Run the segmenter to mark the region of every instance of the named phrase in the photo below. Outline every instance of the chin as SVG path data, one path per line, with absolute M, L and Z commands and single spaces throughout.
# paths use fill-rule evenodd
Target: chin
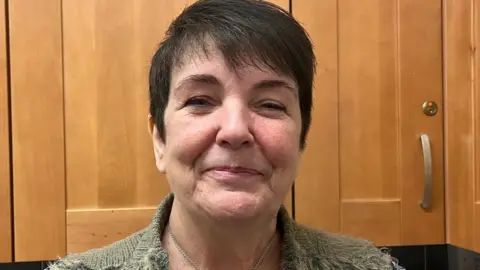
M 249 219 L 257 217 L 265 213 L 267 207 L 267 203 L 264 196 L 243 191 L 219 191 L 202 199 L 208 214 L 218 219 L 228 218 L 231 219 Z

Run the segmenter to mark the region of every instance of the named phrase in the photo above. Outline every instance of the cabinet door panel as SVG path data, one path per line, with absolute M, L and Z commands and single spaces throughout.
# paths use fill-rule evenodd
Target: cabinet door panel
M 354 235 L 361 236 L 380 244 L 389 244 L 400 243 L 400 212 L 399 169 L 398 163 L 399 149 L 398 143 L 400 135 L 399 124 L 396 120 L 399 116 L 399 94 L 396 86 L 397 80 L 396 63 L 398 59 L 396 53 L 396 6 L 394 1 L 345 1 L 339 1 L 338 27 L 339 79 L 338 89 L 339 101 L 339 146 L 340 168 L 340 232 Z M 379 223 L 389 230 L 385 233 L 379 234 L 375 225 Z
M 25 1 L 9 1 L 10 57 L 12 125 L 14 216 L 15 261 L 24 261 L 52 260 L 65 253 L 65 191 L 63 107 L 62 74 L 61 0 L 42 2 L 34 0 Z
M 480 6 L 472 1 L 464 0 L 457 1 L 447 0 L 445 4 L 445 82 L 446 118 L 445 122 L 446 150 L 446 159 L 447 243 L 463 248 L 480 252 L 480 178 L 477 173 L 480 169 L 480 113 L 480 55 L 477 50 L 480 45 Z
M 402 212 L 401 210 L 402 242 L 406 245 L 429 244 L 440 244 L 445 243 L 445 221 L 444 164 L 443 111 L 442 34 L 442 1 L 428 1 L 402 0 L 399 6 L 399 35 L 399 70 L 400 108 L 401 137 L 400 146 L 401 190 Z M 420 200 L 423 199 L 425 186 L 424 179 L 425 172 L 422 147 L 419 138 L 422 134 L 427 134 L 430 139 L 432 155 L 432 196 L 431 207 L 427 210 L 422 209 L 419 205 Z M 422 110 L 422 104 L 426 101 L 434 101 L 438 106 L 438 113 L 434 116 L 426 116 Z
M 293 0 L 293 15 L 303 23 L 312 36 L 315 45 L 319 68 L 317 72 L 313 121 L 301 170 L 295 185 L 295 211 L 298 221 L 317 227 L 369 239 L 379 245 L 439 244 L 444 242 L 443 155 L 442 114 L 441 109 L 434 117 L 427 117 L 422 110 L 422 102 L 431 100 L 442 106 L 441 1 L 420 2 L 411 0 L 391 1 L 376 0 L 300 1 Z M 423 196 L 424 186 L 424 172 L 423 153 L 419 138 L 424 132 L 430 136 L 433 155 L 433 172 L 432 205 L 429 210 L 422 209 L 419 203 Z
M 314 102 L 311 125 L 306 148 L 303 154 L 298 176 L 295 182 L 294 191 L 295 218 L 299 221 L 308 225 L 330 231 L 338 231 L 340 227 L 339 218 L 339 172 L 338 133 L 338 85 L 337 19 L 337 0 L 309 1 L 292 0 L 292 13 L 304 26 L 309 33 L 314 44 L 317 61 L 317 71 L 315 79 Z
M 5 1 L 0 1 L 0 217 L 2 217 L 0 221 L 0 263 L 5 262 L 11 262 L 12 258 L 12 252 L 11 207 L 11 185 L 10 162 L 11 158 L 10 147 L 10 132 L 9 121 L 10 117 L 9 106 L 9 92 L 7 80 L 7 52 L 5 16 Z
M 148 73 L 150 61 L 169 23 L 190 1 L 167 1 L 145 0 L 140 1 L 120 0 L 103 1 L 87 0 L 64 0 L 63 5 L 64 55 L 65 63 L 64 72 L 66 154 L 67 212 L 67 252 L 79 252 L 118 240 L 146 226 L 150 221 L 155 207 L 169 190 L 166 178 L 158 172 L 155 166 L 151 139 L 147 130 L 148 102 Z M 120 222 L 108 222 L 112 218 Z M 91 222 L 91 217 L 95 217 L 96 222 Z

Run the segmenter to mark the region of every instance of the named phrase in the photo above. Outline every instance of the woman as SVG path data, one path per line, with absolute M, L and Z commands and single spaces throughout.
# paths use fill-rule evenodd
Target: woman
M 287 13 L 272 4 L 253 0 L 204 0 L 189 6 L 171 25 L 164 40 L 153 58 L 150 75 L 150 127 L 157 166 L 160 171 L 166 173 L 172 193 L 163 200 L 150 226 L 142 231 L 104 248 L 68 256 L 52 265 L 52 269 L 396 269 L 391 257 L 364 241 L 310 229 L 295 223 L 288 215 L 282 203 L 295 178 L 310 122 L 312 102 L 312 85 L 315 66 L 315 59 L 311 43 L 303 28 Z

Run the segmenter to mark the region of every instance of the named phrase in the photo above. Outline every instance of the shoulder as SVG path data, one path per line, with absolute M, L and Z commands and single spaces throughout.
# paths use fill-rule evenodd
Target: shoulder
M 313 269 L 341 269 L 364 270 L 371 270 L 376 269 L 380 270 L 389 269 L 396 269 L 391 256 L 387 253 L 386 249 L 380 249 L 374 246 L 371 242 L 361 239 L 344 235 L 327 232 L 310 228 L 299 224 L 295 224 L 294 235 L 298 250 L 310 259 L 310 264 Z
M 142 238 L 148 230 L 148 228 L 131 235 L 123 239 L 101 248 L 92 249 L 82 253 L 71 254 L 52 263 L 47 269 L 50 270 L 82 270 L 105 269 L 118 269 L 127 262 L 131 260 L 135 250 Z
M 168 255 L 166 251 L 162 246 L 160 237 L 168 221 L 173 200 L 173 192 L 166 196 L 158 207 L 156 213 L 152 218 L 151 223 L 146 228 L 131 235 L 121 240 L 102 248 L 94 249 L 82 253 L 72 254 L 58 260 L 49 266 L 47 269 L 52 270 L 92 270 L 96 269 L 113 270 L 152 269 L 168 269 Z

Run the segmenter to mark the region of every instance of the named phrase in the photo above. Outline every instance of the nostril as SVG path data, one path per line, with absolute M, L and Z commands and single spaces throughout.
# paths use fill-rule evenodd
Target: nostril
M 247 145 L 251 144 L 251 141 L 247 140 L 246 139 L 243 143 L 243 145 Z
M 251 140 L 237 140 L 231 139 L 233 140 L 221 140 L 219 144 L 221 145 L 219 146 L 235 149 L 251 146 L 252 142 Z
M 220 144 L 226 146 L 224 145 L 229 145 L 231 144 L 227 141 L 226 140 L 222 140 L 221 142 L 222 143 Z

